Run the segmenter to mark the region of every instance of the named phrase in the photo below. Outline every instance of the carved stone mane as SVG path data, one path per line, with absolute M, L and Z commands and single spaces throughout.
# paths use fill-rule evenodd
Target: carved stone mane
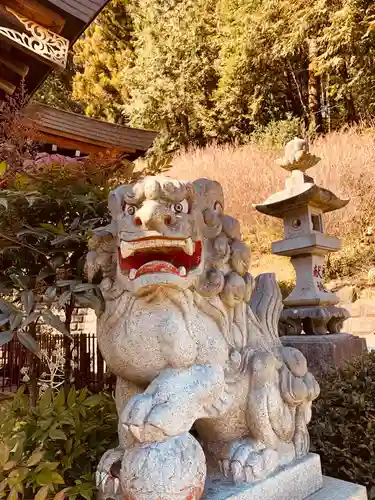
M 250 250 L 242 240 L 238 221 L 225 214 L 223 191 L 218 182 L 202 179 L 189 183 L 158 176 L 147 178 L 133 185 L 120 186 L 110 195 L 109 206 L 112 216 L 112 224 L 99 230 L 90 243 L 87 270 L 90 279 L 102 278 L 101 287 L 106 303 L 105 310 L 98 320 L 98 342 L 108 366 L 117 376 L 116 400 L 119 416 L 119 448 L 104 454 L 98 469 L 98 484 L 103 498 L 170 499 L 200 498 L 205 485 L 206 459 L 215 470 L 236 483 L 250 483 L 266 477 L 281 466 L 291 462 L 308 452 L 309 440 L 307 428 L 312 400 L 317 397 L 320 388 L 307 370 L 306 361 L 299 351 L 281 346 L 278 333 L 278 322 L 282 307 L 281 294 L 273 274 L 260 275 L 254 280 L 249 273 Z M 199 434 L 199 443 L 188 433 L 194 424 Z M 110 472 L 117 461 L 120 472 L 117 477 Z

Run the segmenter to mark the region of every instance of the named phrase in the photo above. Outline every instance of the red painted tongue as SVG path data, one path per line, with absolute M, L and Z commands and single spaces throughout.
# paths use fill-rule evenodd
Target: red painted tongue
M 144 274 L 157 272 L 174 274 L 179 275 L 179 271 L 173 264 L 163 261 L 151 261 L 141 266 L 137 271 L 135 277 L 136 278 Z

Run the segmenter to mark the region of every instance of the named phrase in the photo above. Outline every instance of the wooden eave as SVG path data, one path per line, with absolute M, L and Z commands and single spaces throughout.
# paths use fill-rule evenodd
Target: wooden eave
M 152 145 L 158 133 L 154 131 L 134 128 L 113 124 L 51 107 L 43 104 L 35 103 L 27 105 L 26 112 L 27 116 L 33 121 L 34 126 L 37 130 L 35 138 L 50 144 L 55 144 L 60 147 L 68 149 L 76 149 L 86 154 L 104 151 L 114 151 L 131 154 L 132 158 L 143 156 Z
M 0 0 L 0 101 L 4 100 L 7 95 L 14 95 L 24 81 L 26 93 L 31 96 L 55 67 L 63 68 L 68 50 L 99 13 L 109 0 Z M 34 30 L 36 26 L 43 30 L 49 46 L 44 50 L 28 42 L 36 36 Z

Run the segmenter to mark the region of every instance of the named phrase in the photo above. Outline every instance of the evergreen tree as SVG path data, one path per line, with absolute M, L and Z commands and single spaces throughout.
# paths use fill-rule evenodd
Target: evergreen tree
M 104 9 L 97 19 L 86 31 L 82 39 L 78 41 L 74 47 L 75 61 L 78 71 L 74 78 L 73 87 L 73 98 L 83 106 L 86 114 L 93 117 L 102 118 L 112 122 L 123 123 L 127 121 L 123 111 L 124 104 L 128 102 L 129 96 L 127 87 L 122 76 L 133 63 L 133 49 L 131 44 L 133 28 L 133 24 L 129 9 L 129 0 L 112 0 L 110 4 Z
M 50 87 L 42 92 L 44 102 L 73 106 L 73 99 L 91 116 L 161 131 L 161 142 L 170 149 L 191 144 L 203 145 L 212 138 L 220 141 L 245 140 L 260 128 L 281 120 L 303 121 L 312 134 L 319 133 L 371 116 L 375 109 L 374 63 L 375 37 L 375 4 L 372 0 L 237 0 L 113 0 L 75 46 L 75 64 L 78 70 L 73 83 L 73 96 L 70 88 L 72 75 L 76 69 L 70 65 L 65 83 L 61 78 L 47 82 Z
M 83 113 L 82 107 L 78 102 L 74 100 L 72 95 L 73 79 L 76 72 L 76 68 L 74 64 L 72 55 L 70 54 L 68 58 L 66 69 L 64 71 L 58 70 L 54 70 L 48 77 L 33 97 L 33 100 L 57 108 L 77 113 Z
M 217 76 L 215 65 L 219 50 L 217 39 L 216 0 L 140 0 L 132 10 L 134 18 L 135 60 L 134 66 L 123 74 L 126 88 L 130 89 L 131 98 L 126 108 L 131 118 L 131 125 L 160 129 L 171 148 L 191 143 L 204 144 L 210 129 L 211 111 L 214 107 L 212 94 L 217 84 Z

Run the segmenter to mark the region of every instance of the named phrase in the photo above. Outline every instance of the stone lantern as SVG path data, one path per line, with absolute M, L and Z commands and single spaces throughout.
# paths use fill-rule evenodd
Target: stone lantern
M 286 179 L 285 189 L 269 197 L 264 203 L 254 206 L 259 212 L 282 219 L 284 226 L 284 239 L 272 243 L 272 252 L 277 255 L 289 256 L 296 273 L 296 286 L 284 302 L 284 308 L 280 321 L 280 333 L 285 336 L 283 342 L 293 345 L 310 357 L 299 343 L 307 345 L 309 341 L 315 344 L 322 342 L 332 343 L 335 339 L 332 334 L 339 334 L 344 322 L 350 315 L 346 309 L 337 306 L 339 298 L 324 287 L 324 268 L 325 256 L 330 252 L 338 251 L 341 247 L 339 238 L 326 234 L 324 224 L 324 214 L 345 207 L 350 200 L 343 200 L 327 189 L 317 186 L 312 178 L 304 173 L 319 162 L 321 159 L 309 153 L 307 141 L 296 138 L 286 145 L 284 158 L 278 160 L 278 164 L 292 174 Z M 359 353 L 363 351 L 363 342 L 356 337 L 355 340 L 360 340 Z M 328 338 L 316 338 L 330 334 Z M 340 343 L 345 338 L 340 336 Z M 312 365 L 317 364 L 313 360 Z

